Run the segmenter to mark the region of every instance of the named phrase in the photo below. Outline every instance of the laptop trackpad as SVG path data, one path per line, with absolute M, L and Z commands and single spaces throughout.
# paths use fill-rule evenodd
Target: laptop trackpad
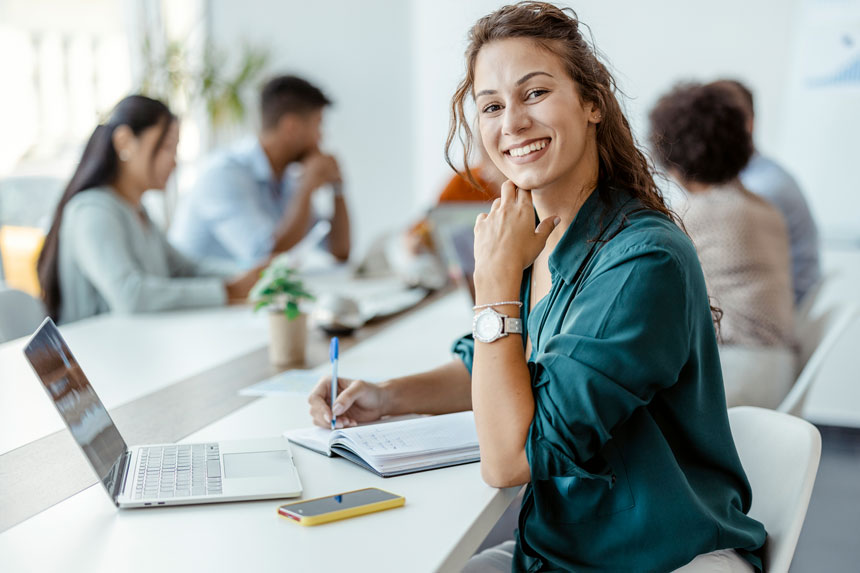
M 229 479 L 240 478 L 274 477 L 288 475 L 291 467 L 290 455 L 285 450 L 276 450 L 274 451 L 223 454 L 225 477 Z

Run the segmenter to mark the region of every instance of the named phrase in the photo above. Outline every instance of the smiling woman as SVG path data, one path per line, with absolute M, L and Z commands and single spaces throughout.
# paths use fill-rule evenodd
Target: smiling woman
M 615 80 L 582 36 L 578 19 L 571 19 L 572 25 L 553 25 L 553 15 L 540 8 L 540 3 L 522 3 L 499 10 L 495 19 L 484 18 L 471 30 L 471 41 L 466 53 L 466 74 L 452 98 L 451 109 L 452 120 L 446 144 L 446 161 L 456 170 L 450 154 L 453 142 L 458 135 L 464 143 L 463 160 L 467 177 L 471 177 L 466 159 L 470 157 L 474 143 L 464 104 L 473 96 L 478 108 L 480 130 L 485 141 L 484 131 L 496 125 L 489 119 L 498 116 L 506 103 L 486 96 L 501 96 L 501 86 L 489 85 L 503 78 L 476 77 L 478 55 L 495 65 L 482 68 L 496 76 L 508 75 L 507 80 L 517 88 L 517 96 L 524 105 L 541 102 L 555 93 L 555 98 L 575 98 L 579 102 L 555 106 L 558 113 L 569 114 L 574 110 L 582 121 L 582 112 L 587 113 L 592 132 L 585 126 L 586 141 L 593 139 L 596 150 L 596 159 L 589 148 L 582 169 L 595 169 L 594 159 L 600 179 L 626 189 L 641 201 L 643 207 L 671 216 L 652 177 L 648 160 L 635 144 L 628 123 L 617 100 Z M 508 142 L 508 147 L 496 147 L 495 151 L 507 154 L 510 160 L 524 154 L 523 145 L 530 144 L 552 145 L 552 138 L 545 138 L 544 142 L 517 140 Z M 517 57 L 517 62 L 499 61 L 500 48 L 492 46 L 502 40 L 528 45 L 523 49 L 507 51 Z M 536 189 L 525 179 L 514 179 L 515 172 L 502 171 L 521 188 Z M 540 54 L 556 56 L 542 59 L 547 69 L 528 68 Z M 568 149 L 569 161 L 577 159 L 573 149 Z M 558 96 L 559 84 L 566 84 L 565 92 Z M 598 194 L 605 195 L 610 191 L 598 189 Z M 520 69 L 524 75 L 512 77 Z
M 651 168 L 635 143 L 617 100 L 613 78 L 583 38 L 575 14 L 545 3 L 525 2 L 492 13 L 473 26 L 466 55 L 466 75 L 454 96 L 447 152 L 457 132 L 470 144 L 472 136 L 464 111 L 464 100 L 474 96 L 480 139 L 494 163 L 509 179 L 488 215 L 479 216 L 475 227 L 476 307 L 493 307 L 503 319 L 521 313 L 525 338 L 476 335 L 459 340 L 454 349 L 471 373 L 471 396 L 481 448 L 483 478 L 493 486 L 527 484 L 516 541 L 476 557 L 466 571 L 481 571 L 505 553 L 516 569 L 671 570 L 690 562 L 722 564 L 715 570 L 745 571 L 762 566 L 758 554 L 765 536 L 762 526 L 745 515 L 751 495 L 730 436 L 706 289 L 694 248 L 676 224 L 654 183 Z
M 508 178 L 488 214 L 479 215 L 475 225 L 476 317 L 472 334 L 454 342 L 455 361 L 430 372 L 393 379 L 379 385 L 344 379 L 333 411 L 344 425 L 407 412 L 440 413 L 473 408 L 480 446 L 482 477 L 493 487 L 526 485 L 515 540 L 474 557 L 464 571 L 664 571 L 711 566 L 710 571 L 760 571 L 765 528 L 747 515 L 752 496 L 730 434 L 715 334 L 704 279 L 693 244 L 675 222 L 656 188 L 647 159 L 637 147 L 617 100 L 614 81 L 581 34 L 576 15 L 546 3 L 524 2 L 498 10 L 478 21 L 470 32 L 465 76 L 454 96 L 446 156 L 459 132 L 467 158 L 473 143 L 465 102 L 475 99 L 481 143 L 497 168 Z M 322 426 L 330 419 L 325 381 L 310 396 L 312 416 Z

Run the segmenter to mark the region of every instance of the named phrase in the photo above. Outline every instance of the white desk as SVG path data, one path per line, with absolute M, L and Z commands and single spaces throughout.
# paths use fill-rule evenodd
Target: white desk
M 172 570 L 325 571 L 345 567 L 355 571 L 457 571 L 514 498 L 517 489 L 497 490 L 482 483 L 478 463 L 384 480 L 342 459 L 330 459 L 294 446 L 294 454 L 307 498 L 374 485 L 406 496 L 406 507 L 307 529 L 276 516 L 277 501 L 269 501 L 118 511 L 98 484 L 0 534 L 0 571 L 92 571 L 107 570 L 150 571 L 154 568 Z M 384 375 L 422 370 L 448 359 L 451 340 L 469 327 L 468 304 L 458 292 L 410 315 L 344 353 L 340 365 L 344 377 L 366 371 Z M 286 429 L 310 424 L 305 399 L 301 395 L 258 400 L 186 438 L 191 441 L 276 435 Z M 70 335 L 72 350 L 77 351 Z

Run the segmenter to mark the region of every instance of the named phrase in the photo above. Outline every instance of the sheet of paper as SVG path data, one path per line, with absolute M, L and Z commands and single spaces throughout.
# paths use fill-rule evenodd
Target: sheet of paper
M 325 373 L 317 370 L 289 370 L 240 390 L 239 394 L 245 396 L 271 396 L 295 394 L 307 395 Z

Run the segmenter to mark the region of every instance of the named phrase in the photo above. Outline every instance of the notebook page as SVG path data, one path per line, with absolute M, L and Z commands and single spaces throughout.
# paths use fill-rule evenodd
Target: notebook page
M 331 456 L 330 446 L 331 440 L 344 435 L 343 432 L 350 432 L 355 431 L 355 428 L 349 429 L 344 429 L 332 431 L 326 428 L 312 426 L 304 428 L 288 430 L 283 433 L 283 436 L 291 442 L 312 450 L 327 456 Z M 408 420 L 414 420 L 424 417 L 412 414 L 393 417 L 388 417 L 372 422 L 365 424 L 367 426 L 377 424 L 386 424 Z
M 342 443 L 349 446 L 355 453 L 366 459 L 385 459 L 429 455 L 479 447 L 473 416 L 471 411 L 452 414 L 433 416 L 375 425 L 358 427 L 336 432 L 333 443 Z
M 329 446 L 329 439 L 332 432 L 330 430 L 319 427 L 309 427 L 285 432 L 284 435 L 290 441 L 304 447 L 331 457 L 331 452 Z

